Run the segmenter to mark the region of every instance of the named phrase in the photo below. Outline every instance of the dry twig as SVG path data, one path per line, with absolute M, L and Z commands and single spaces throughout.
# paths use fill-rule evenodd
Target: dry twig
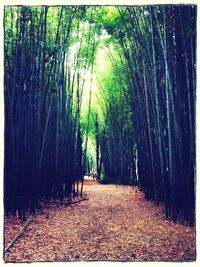
M 23 234 L 24 232 L 27 228 L 33 217 L 33 214 L 31 214 L 27 221 L 22 229 L 19 233 L 15 235 L 14 239 L 8 244 L 4 251 L 4 255 L 7 251 L 8 253 L 8 251 L 14 244 Z

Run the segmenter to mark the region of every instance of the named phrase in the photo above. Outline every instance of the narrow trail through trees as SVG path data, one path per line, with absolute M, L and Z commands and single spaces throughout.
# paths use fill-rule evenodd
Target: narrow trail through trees
M 66 207 L 59 205 L 44 208 L 34 216 L 33 221 L 24 234 L 23 238 L 19 239 L 11 249 L 6 253 L 5 258 L 7 262 L 20 262 L 47 261 L 76 260 L 114 260 L 137 261 L 165 260 L 168 261 L 190 261 L 195 259 L 195 232 L 194 227 L 166 220 L 162 205 L 157 206 L 144 198 L 144 194 L 137 189 L 130 186 L 102 185 L 98 184 L 94 181 L 87 181 L 85 187 L 85 191 L 89 197 L 89 201 L 84 201 L 72 206 Z M 8 244 L 13 237 L 13 231 L 19 227 L 18 220 L 14 217 L 6 218 L 5 231 L 5 242 Z
M 178 221 L 179 213 L 183 213 L 186 220 L 194 224 L 195 218 L 196 133 L 195 129 L 196 77 L 196 31 L 197 5 L 117 6 L 71 6 L 4 6 L 4 83 L 5 125 L 4 176 L 4 208 L 6 214 L 18 214 L 20 219 L 26 220 L 27 214 L 36 213 L 40 199 L 48 200 L 54 198 L 62 202 L 66 196 L 70 200 L 82 190 L 76 185 L 83 181 L 83 177 L 92 171 L 97 174 L 102 183 L 111 183 L 137 185 L 145 194 L 146 198 L 165 203 L 166 218 Z
M 195 229 L 187 226 L 196 224 L 196 51 L 197 29 L 197 5 L 182 4 L 178 5 L 116 6 L 84 6 L 80 5 L 47 6 L 4 6 L 4 187 L 5 237 L 4 252 L 10 242 L 13 246 L 5 253 L 7 261 L 30 261 L 107 259 L 143 261 L 152 260 L 195 260 Z M 32 213 L 33 221 L 14 244 L 11 240 L 22 230 L 24 223 Z M 88 184 L 83 188 L 83 182 L 86 175 L 97 177 L 100 184 Z M 85 194 L 90 200 L 83 201 Z M 188 223 L 180 224 L 180 219 Z

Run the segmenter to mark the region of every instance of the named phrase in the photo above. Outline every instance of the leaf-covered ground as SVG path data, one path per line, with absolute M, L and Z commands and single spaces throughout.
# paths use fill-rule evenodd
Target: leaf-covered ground
M 75 205 L 65 207 L 58 205 L 52 205 L 37 213 L 23 235 L 5 255 L 6 262 L 60 261 L 66 260 L 109 260 L 142 261 L 191 261 L 195 260 L 195 228 L 184 224 L 176 223 L 166 220 L 162 206 L 156 206 L 152 203 L 146 200 L 141 192 L 129 186 L 101 185 L 94 182 L 87 181 L 84 188 L 90 200 L 80 202 Z M 5 246 L 9 243 L 22 226 L 15 217 L 5 218 Z

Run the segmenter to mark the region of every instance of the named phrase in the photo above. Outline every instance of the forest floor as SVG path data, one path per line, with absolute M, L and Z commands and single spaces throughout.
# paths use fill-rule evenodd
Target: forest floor
M 162 206 L 153 204 L 153 203 L 144 199 L 144 195 L 135 188 L 128 186 L 104 185 L 97 184 L 95 181 L 85 181 L 84 190 L 90 199 L 70 206 L 52 205 L 43 209 L 36 214 L 21 238 L 16 241 L 16 242 L 5 255 L 5 262 L 59 261 L 78 260 L 106 260 L 129 261 L 195 261 L 195 228 L 182 223 L 175 223 L 166 219 Z M 22 226 L 18 219 L 12 216 L 5 219 L 4 234 L 5 232 L 5 246 L 9 243 Z

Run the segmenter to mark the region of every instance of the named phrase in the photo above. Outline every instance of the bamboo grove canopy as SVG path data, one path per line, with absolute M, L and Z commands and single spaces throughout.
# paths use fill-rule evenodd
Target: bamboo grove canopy
M 175 220 L 180 214 L 190 221 L 194 221 L 195 201 L 195 120 L 196 72 L 196 5 L 160 5 L 156 6 L 108 6 L 59 6 L 55 7 L 41 6 L 4 6 L 4 90 L 5 124 L 4 186 L 4 205 L 6 214 L 18 211 L 20 218 L 24 219 L 26 211 L 35 212 L 41 199 L 70 199 L 82 193 L 83 176 L 92 169 L 97 171 L 99 181 L 103 183 L 114 183 L 136 185 L 145 193 L 145 197 L 165 204 L 166 216 Z

